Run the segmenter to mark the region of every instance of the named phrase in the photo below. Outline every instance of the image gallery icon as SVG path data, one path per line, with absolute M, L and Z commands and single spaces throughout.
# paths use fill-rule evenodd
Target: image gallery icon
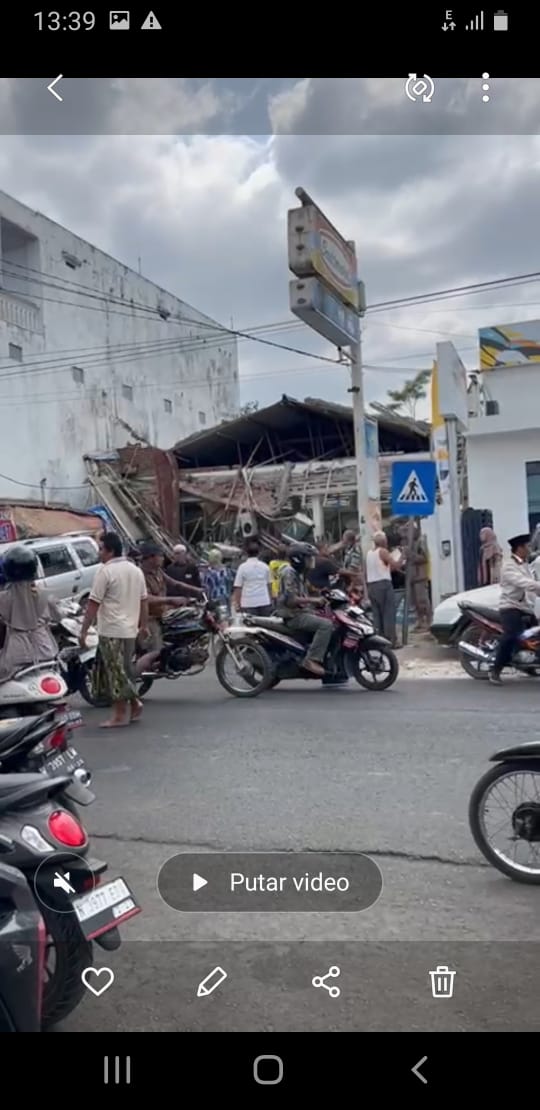
M 130 30 L 130 11 L 109 11 L 109 28 L 112 30 Z
M 453 998 L 454 984 L 456 972 L 445 965 L 438 965 L 435 970 L 429 972 L 431 983 L 432 996 L 435 998 Z

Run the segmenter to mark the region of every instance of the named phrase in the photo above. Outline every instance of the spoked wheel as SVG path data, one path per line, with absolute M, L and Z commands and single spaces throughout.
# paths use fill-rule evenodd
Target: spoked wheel
M 489 677 L 489 663 L 479 659 L 478 660 L 460 651 L 459 658 L 461 665 L 469 677 L 479 680 L 487 680 Z M 485 636 L 481 628 L 474 624 L 470 624 L 466 629 L 461 639 L 465 642 L 472 645 L 480 647 L 486 646 L 485 641 Z
M 391 687 L 397 679 L 399 671 L 399 666 L 397 658 L 391 647 L 377 646 L 356 653 L 347 657 L 347 670 L 360 686 L 371 691 L 382 691 Z
M 229 640 L 227 644 L 222 646 L 216 657 L 216 674 L 219 682 L 233 696 L 243 698 L 256 697 L 271 685 L 274 676 L 271 662 L 265 650 L 253 640 L 247 638 L 243 640 Z
M 94 694 L 93 681 L 94 662 L 81 666 L 81 675 L 79 685 L 79 692 L 85 701 L 91 706 L 95 708 L 105 708 L 109 707 L 111 703 L 108 698 L 98 697 Z
M 469 805 L 469 821 L 472 834 L 479 849 L 490 864 L 507 876 L 519 882 L 540 885 L 540 763 L 532 762 L 524 765 L 520 763 L 499 765 L 489 770 L 479 781 L 473 791 Z

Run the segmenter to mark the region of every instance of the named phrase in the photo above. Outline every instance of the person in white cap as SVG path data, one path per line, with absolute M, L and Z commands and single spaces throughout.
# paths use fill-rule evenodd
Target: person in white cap
M 198 567 L 194 561 L 189 555 L 186 545 L 178 544 L 173 549 L 172 560 L 167 569 L 168 576 L 178 582 L 201 590 L 201 581 Z

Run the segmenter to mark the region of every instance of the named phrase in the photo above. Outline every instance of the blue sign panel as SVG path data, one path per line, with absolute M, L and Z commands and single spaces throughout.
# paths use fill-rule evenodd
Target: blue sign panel
M 391 506 L 393 515 L 425 517 L 433 515 L 435 511 L 436 485 L 436 463 L 430 460 L 425 461 L 400 461 L 392 463 L 392 489 Z

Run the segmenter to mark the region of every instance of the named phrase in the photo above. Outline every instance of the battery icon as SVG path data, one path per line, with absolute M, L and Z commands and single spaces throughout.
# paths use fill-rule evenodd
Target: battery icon
M 508 14 L 501 10 L 495 12 L 493 19 L 493 27 L 494 31 L 508 31 Z

